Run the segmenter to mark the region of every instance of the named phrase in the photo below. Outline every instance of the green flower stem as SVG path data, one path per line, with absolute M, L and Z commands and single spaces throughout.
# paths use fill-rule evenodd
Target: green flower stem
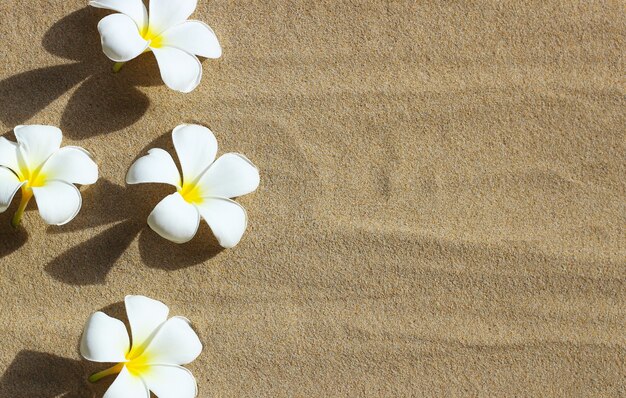
M 12 227 L 17 229 L 21 222 L 22 217 L 29 202 L 33 196 L 33 192 L 31 188 L 22 187 L 22 196 L 20 204 L 11 222 Z
M 117 374 L 121 372 L 124 366 L 124 363 L 120 363 L 108 369 L 93 374 L 88 378 L 89 382 L 94 383 L 105 377 Z
M 125 62 L 118 62 L 114 64 L 112 69 L 114 73 L 118 73 L 122 68 L 124 66 Z

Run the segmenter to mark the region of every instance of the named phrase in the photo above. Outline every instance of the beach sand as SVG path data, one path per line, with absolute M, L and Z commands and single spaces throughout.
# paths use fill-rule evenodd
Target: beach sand
M 62 127 L 65 145 L 79 145 L 91 151 L 100 166 L 101 180 L 83 189 L 83 207 L 77 218 L 65 227 L 46 227 L 32 204 L 17 232 L 8 225 L 18 200 L 0 218 L 0 398 L 101 397 L 112 378 L 90 386 L 85 377 L 106 365 L 81 361 L 77 346 L 87 317 L 97 309 L 124 318 L 123 296 L 140 293 L 165 302 L 173 314 L 190 318 L 204 345 L 203 354 L 189 366 L 198 380 L 200 397 L 469 397 L 613 397 L 626 395 L 626 226 L 625 4 L 621 1 L 496 1 L 466 2 L 343 0 L 244 1 L 200 0 L 194 17 L 212 26 L 225 49 L 222 59 L 203 61 L 203 83 L 189 95 L 173 92 L 162 84 L 152 53 L 130 62 L 116 76 L 102 51 L 96 25 L 108 12 L 85 7 L 86 1 L 4 0 L 0 3 L 0 122 L 4 136 L 13 140 L 12 128 L 19 124 L 50 124 Z M 154 185 L 124 186 L 125 173 L 133 161 L 154 146 L 172 150 L 171 130 L 181 123 L 200 123 L 213 129 L 222 152 L 242 152 L 262 170 L 259 190 L 238 200 L 248 209 L 249 228 L 237 248 L 221 251 L 205 224 L 192 242 L 179 246 L 159 238 L 145 223 L 150 210 L 172 189 Z

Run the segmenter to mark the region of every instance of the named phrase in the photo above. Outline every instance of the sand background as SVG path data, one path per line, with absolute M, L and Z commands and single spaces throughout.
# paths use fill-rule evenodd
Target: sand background
M 190 367 L 198 379 L 201 397 L 507 396 L 626 397 L 625 101 L 625 3 L 621 1 L 353 1 L 200 0 L 194 17 L 212 25 L 224 48 L 223 59 L 203 61 L 204 77 L 197 90 L 185 96 L 163 86 L 151 53 L 126 65 L 119 75 L 110 74 L 111 63 L 101 52 L 96 24 L 108 12 L 84 7 L 86 0 L 1 0 L 0 133 L 13 140 L 12 127 L 25 122 L 60 125 L 65 144 L 81 145 L 93 153 L 101 168 L 101 181 L 83 190 L 83 210 L 70 225 L 48 228 L 32 207 L 18 233 L 7 225 L 18 201 L 0 219 L 0 398 L 100 396 L 111 381 L 88 385 L 86 375 L 102 366 L 81 361 L 77 347 L 87 316 L 98 309 L 123 318 L 123 295 L 142 294 L 165 301 L 174 313 L 191 319 L 206 348 Z M 146 185 L 125 187 L 124 176 L 131 162 L 152 147 L 171 149 L 171 129 L 183 122 L 203 123 L 216 133 L 221 153 L 236 151 L 246 154 L 262 171 L 259 191 L 239 200 L 249 211 L 249 228 L 238 248 L 221 252 L 205 225 L 193 242 L 179 247 L 158 237 L 145 224 L 149 212 L 170 189 Z

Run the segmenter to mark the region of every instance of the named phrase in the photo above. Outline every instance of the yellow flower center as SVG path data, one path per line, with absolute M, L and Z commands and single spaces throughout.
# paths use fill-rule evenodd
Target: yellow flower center
M 26 182 L 24 188 L 40 187 L 44 185 L 47 179 L 47 176 L 41 172 L 41 168 L 33 170 L 27 168 L 20 171 L 22 175 L 21 174 L 20 182 Z
M 148 370 L 149 356 L 145 351 L 146 345 L 133 346 L 131 349 L 125 356 L 127 362 L 121 363 L 117 365 L 125 366 L 131 374 L 137 376 L 144 373 Z M 121 367 L 118 371 L 121 371 Z
M 186 201 L 191 204 L 201 204 L 203 201 L 203 192 L 197 184 L 193 183 L 184 183 L 181 189 L 179 189 L 179 192 Z
M 125 365 L 130 373 L 134 375 L 138 376 L 146 372 L 149 367 L 148 365 L 149 361 L 147 355 L 140 355 L 134 358 L 130 357 L 132 350 L 125 358 L 130 362 L 126 362 Z
M 48 178 L 46 174 L 41 172 L 41 167 L 32 170 L 28 166 L 24 167 L 20 167 L 19 173 L 17 173 L 20 182 L 25 182 L 21 189 L 22 195 L 20 204 L 10 224 L 15 228 L 17 228 L 21 222 L 21 220 L 30 200 L 33 198 L 34 193 L 32 188 L 40 187 L 44 186 Z
M 144 29 L 142 36 L 145 40 L 150 42 L 149 46 L 155 48 L 159 48 L 163 46 L 163 39 L 161 35 L 149 29 Z
M 136 347 L 133 347 L 125 356 L 126 361 L 119 363 L 112 367 L 91 375 L 88 380 L 91 382 L 96 382 L 104 377 L 120 373 L 125 366 L 131 374 L 135 376 L 145 375 L 146 373 L 150 371 L 150 358 L 149 354 L 145 352 L 145 345 Z

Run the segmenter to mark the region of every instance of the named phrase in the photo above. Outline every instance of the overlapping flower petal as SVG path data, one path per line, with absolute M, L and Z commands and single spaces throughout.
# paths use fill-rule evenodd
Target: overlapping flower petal
M 40 215 L 48 225 L 62 225 L 71 221 L 78 213 L 82 205 L 82 198 L 79 190 L 73 184 L 90 185 L 98 180 L 98 168 L 91 155 L 85 150 L 79 147 L 71 146 L 60 148 L 63 133 L 57 127 L 41 125 L 27 125 L 14 128 L 17 144 L 4 138 L 0 138 L 0 213 L 6 211 L 17 192 L 21 188 L 21 202 L 12 222 L 17 227 L 28 202 L 34 197 L 37 203 Z
M 148 13 L 141 0 L 92 0 L 89 5 L 118 12 L 102 19 L 98 25 L 103 51 L 107 57 L 118 63 L 124 63 L 147 51 L 152 51 L 156 57 L 162 79 L 167 86 L 174 90 L 186 93 L 193 91 L 200 83 L 202 76 L 202 66 L 197 56 L 216 59 L 222 55 L 222 49 L 215 33 L 209 26 L 202 22 L 188 19 L 196 8 L 197 0 L 150 0 Z
M 247 215 L 245 209 L 232 199 L 252 192 L 257 189 L 260 181 L 259 171 L 249 159 L 238 153 L 227 153 L 215 160 L 218 147 L 215 137 L 209 129 L 203 126 L 183 124 L 173 130 L 173 143 L 182 168 L 182 178 L 174 173 L 175 166 L 171 157 L 163 150 L 153 149 L 145 156 L 137 160 L 131 167 L 127 176 L 127 183 L 132 184 L 144 182 L 164 182 L 175 186 L 177 191 L 162 200 L 148 217 L 148 225 L 161 236 L 176 243 L 184 243 L 195 237 L 201 217 L 207 222 L 222 247 L 231 248 L 239 243 L 247 227 Z
M 180 317 L 167 318 L 169 310 L 167 306 L 160 302 L 144 296 L 128 296 L 124 299 L 132 335 L 132 342 L 123 323 L 101 312 L 94 313 L 88 320 L 81 342 L 81 354 L 84 358 L 92 361 L 117 363 L 117 365 L 91 376 L 89 380 L 94 381 L 110 375 L 117 374 L 116 378 L 105 394 L 104 398 L 149 398 L 151 391 L 161 398 L 192 398 L 197 396 L 197 387 L 195 379 L 189 370 L 181 366 L 190 363 L 198 357 L 202 350 L 202 344 L 186 318 Z

